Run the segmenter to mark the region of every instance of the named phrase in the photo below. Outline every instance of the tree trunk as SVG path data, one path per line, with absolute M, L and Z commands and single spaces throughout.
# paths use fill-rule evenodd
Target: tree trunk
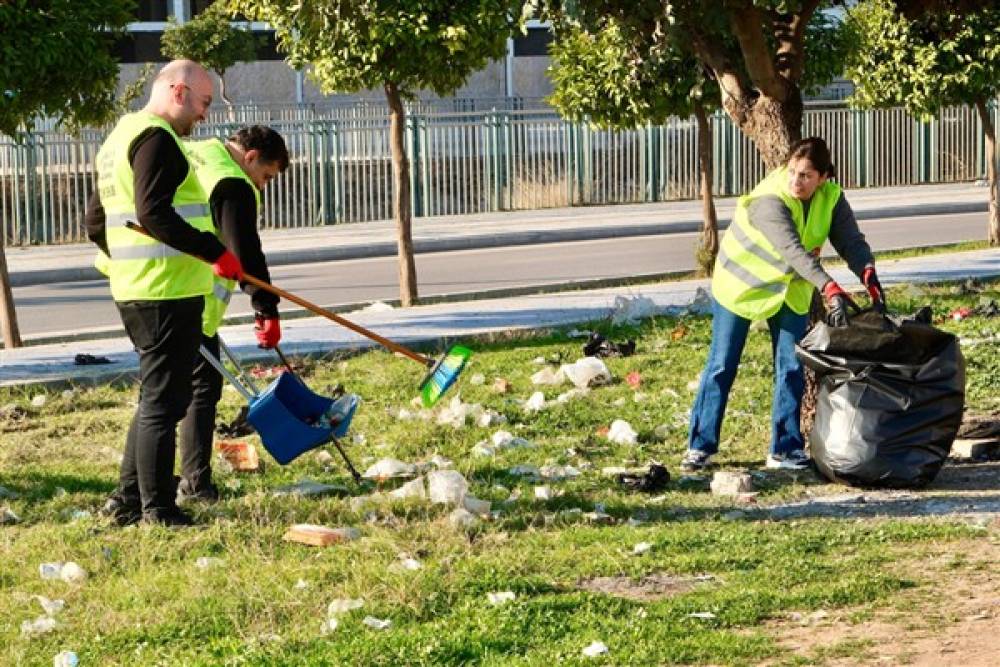
M 996 138 L 992 119 L 985 99 L 975 99 L 975 106 L 979 114 L 985 137 L 985 153 L 987 169 L 987 178 L 989 185 L 989 208 L 988 241 L 990 246 L 1000 245 L 1000 208 L 998 208 L 998 195 L 1000 191 L 997 174 Z
M 724 108 L 743 133 L 753 141 L 769 171 L 779 167 L 785 162 L 792 145 L 801 138 L 801 130 L 803 107 L 800 92 L 796 88 L 784 102 L 762 95 L 748 101 L 725 97 L 723 104 Z
M 412 237 L 411 220 L 412 216 L 409 169 L 409 161 L 405 151 L 404 137 L 405 121 L 405 112 L 397 85 L 389 81 L 384 86 L 390 110 L 390 144 L 394 175 L 394 216 L 397 224 L 398 244 L 400 300 L 402 307 L 414 306 L 417 301 L 417 286 Z
M 8 350 L 22 345 L 12 294 L 5 255 L 3 234 L 2 227 L 0 227 L 0 329 L 2 329 L 4 346 Z
M 224 78 L 224 72 L 216 72 L 219 78 L 220 88 L 220 96 L 227 108 L 227 113 L 230 122 L 235 122 L 235 113 L 232 102 L 229 98 L 226 92 L 226 84 Z
M 700 275 L 711 276 L 719 246 L 717 215 L 712 194 L 713 169 L 712 156 L 712 132 L 704 107 L 699 100 L 693 105 L 698 128 L 698 146 L 700 187 L 703 215 L 703 223 L 700 247 L 695 253 Z

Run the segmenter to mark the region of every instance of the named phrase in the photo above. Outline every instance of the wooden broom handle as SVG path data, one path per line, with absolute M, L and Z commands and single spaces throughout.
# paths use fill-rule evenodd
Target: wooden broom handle
M 332 312 L 249 274 L 243 273 L 242 280 L 299 305 L 316 314 L 327 318 L 361 335 L 377 342 L 392 351 L 403 355 L 426 366 L 432 366 L 434 361 L 346 319 Z M 127 221 L 126 225 L 129 229 L 153 238 L 151 234 L 144 227 L 132 221 Z M 200 256 L 192 255 L 205 262 L 211 264 L 208 260 Z

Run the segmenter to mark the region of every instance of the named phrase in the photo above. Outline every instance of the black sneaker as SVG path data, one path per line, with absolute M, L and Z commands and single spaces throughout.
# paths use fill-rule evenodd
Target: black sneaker
M 218 502 L 220 494 L 217 486 L 210 482 L 197 489 L 192 489 L 187 479 L 181 479 L 177 486 L 176 497 L 176 501 L 177 505 L 183 505 L 192 502 L 202 502 L 208 504 L 212 504 Z
M 113 494 L 107 500 L 99 512 L 103 516 L 110 518 L 117 526 L 124 527 L 138 523 L 142 517 L 141 506 L 139 499 L 125 498 L 117 494 Z
M 704 470 L 712 466 L 711 459 L 713 455 L 699 450 L 688 449 L 680 464 L 680 469 L 685 472 L 696 472 Z
M 190 515 L 178 508 L 173 508 L 164 510 L 155 510 L 147 511 L 142 513 L 142 524 L 161 525 L 167 527 L 182 527 L 191 526 L 195 523 L 193 519 Z

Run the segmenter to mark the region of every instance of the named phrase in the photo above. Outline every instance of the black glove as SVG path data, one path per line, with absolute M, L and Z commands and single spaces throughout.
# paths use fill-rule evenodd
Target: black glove
M 827 324 L 834 327 L 843 327 L 849 324 L 848 310 L 851 309 L 856 313 L 861 312 L 859 308 L 845 291 L 835 281 L 830 281 L 824 286 L 823 291 L 827 307 Z

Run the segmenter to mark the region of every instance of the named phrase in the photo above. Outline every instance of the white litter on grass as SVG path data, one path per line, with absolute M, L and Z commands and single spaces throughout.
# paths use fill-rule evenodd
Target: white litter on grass
M 698 390 L 700 385 L 701 377 L 701 372 L 697 376 L 686 384 L 686 389 L 693 392 Z
M 623 397 L 619 397 L 621 398 L 615 399 L 611 404 L 615 407 L 621 407 L 625 405 L 627 401 L 627 399 Z
M 444 469 L 452 467 L 453 463 L 452 461 L 437 454 L 436 454 L 431 458 L 430 463 L 439 469 Z
M 44 596 L 38 595 L 33 596 L 39 603 L 46 615 L 53 616 L 62 610 L 65 605 L 65 601 L 61 599 L 50 599 Z
M 379 460 L 365 471 L 363 477 L 370 479 L 384 480 L 386 479 L 404 477 L 413 477 L 416 473 L 416 469 L 413 464 L 405 463 L 396 459 L 387 457 Z
M 428 496 L 425 487 L 425 482 L 423 476 L 410 481 L 389 493 L 392 498 L 413 498 L 424 499 Z
M 591 644 L 582 650 L 583 655 L 587 657 L 596 657 L 608 654 L 610 649 L 602 642 L 596 641 Z
M 297 590 L 304 590 L 309 588 L 309 583 L 300 577 L 294 585 L 293 588 Z
M 552 489 L 548 486 L 534 486 L 534 492 L 535 498 L 541 500 L 550 500 L 553 496 Z
M 0 512 L 0 525 L 12 525 L 20 522 L 20 517 L 10 509 L 4 506 Z
M 422 569 L 423 565 L 420 561 L 412 558 L 401 555 L 400 566 L 404 569 L 410 571 L 416 571 Z
M 63 563 L 61 562 L 48 562 L 39 564 L 39 574 L 42 579 L 50 580 L 59 578 Z
M 514 435 L 507 431 L 499 430 L 493 434 L 492 439 L 493 446 L 497 449 L 532 448 L 534 444 L 523 438 Z
M 561 366 L 560 371 L 578 388 L 592 387 L 606 384 L 612 380 L 612 376 L 605 363 L 597 357 L 585 357 L 580 359 L 573 364 Z
M 474 385 L 481 385 L 485 383 L 485 378 L 484 374 L 480 373 L 475 373 L 477 374 L 472 375 L 469 380 L 469 384 Z
M 327 612 L 329 617 L 333 617 L 348 613 L 354 610 L 361 608 L 364 604 L 364 599 L 334 599 L 329 603 Z
M 581 471 L 574 467 L 569 465 L 547 465 L 540 468 L 540 473 L 543 478 L 553 481 L 558 481 L 577 477 L 581 475 Z
M 45 406 L 48 397 L 44 394 L 38 394 L 31 399 L 31 406 L 39 408 Z
M 450 504 L 461 506 L 463 499 L 468 491 L 468 482 L 461 473 L 453 470 L 440 470 L 427 473 L 428 495 L 432 503 Z
M 409 421 L 415 419 L 416 415 L 412 412 L 406 408 L 400 408 L 397 410 L 391 410 L 390 408 L 389 414 L 396 419 L 403 421 Z
M 503 591 L 499 592 L 493 592 L 487 593 L 488 600 L 491 605 L 498 606 L 513 601 L 516 597 L 514 592 L 510 591 Z
M 652 544 L 647 542 L 640 542 L 633 547 L 633 555 L 639 555 L 643 554 L 647 552 L 652 548 Z M 632 521 L 630 518 L 630 522 Z
M 611 425 L 607 437 L 612 442 L 624 445 L 632 445 L 636 444 L 638 434 L 630 425 L 627 421 L 621 420 L 615 420 Z
M 566 376 L 563 370 L 564 366 L 557 370 L 553 370 L 549 365 L 531 376 L 531 381 L 533 385 L 557 385 L 561 384 L 566 380 Z M 545 363 L 543 358 L 542 363 Z
M 566 403 L 572 399 L 585 396 L 590 393 L 590 388 L 574 388 L 557 396 L 556 402 L 561 403 Z
M 462 403 L 460 396 L 455 396 L 448 405 L 442 408 L 438 414 L 436 422 L 442 425 L 450 425 L 456 428 L 462 428 L 470 418 L 474 423 L 478 423 L 478 421 L 485 411 L 481 404 Z
M 336 630 L 339 624 L 339 620 L 335 617 L 331 617 L 323 621 L 320 628 L 320 634 L 324 636 L 331 633 Z
M 366 616 L 361 623 L 375 630 L 384 630 L 390 628 L 392 624 L 391 620 L 387 619 L 380 619 L 370 616 Z
M 88 575 L 86 571 L 76 563 L 71 561 L 65 563 L 62 567 L 59 574 L 59 578 L 68 583 L 79 583 L 87 579 Z
M 507 423 L 507 419 L 506 416 L 495 411 L 487 409 L 477 417 L 476 422 L 477 426 L 485 428 L 496 426 Z
M 527 412 L 537 412 L 543 410 L 547 404 L 543 393 L 539 391 L 532 394 L 522 408 Z
M 381 301 L 376 301 L 358 310 L 357 312 L 386 312 L 393 311 L 394 307 Z
M 495 448 L 489 445 L 488 441 L 485 440 L 475 444 L 471 450 L 471 455 L 478 457 L 490 457 L 495 456 L 496 452 Z
M 195 562 L 195 566 L 199 569 L 205 570 L 219 566 L 223 563 L 222 559 L 217 557 L 198 557 Z
M 612 323 L 616 325 L 637 323 L 639 320 L 648 318 L 656 314 L 657 307 L 654 301 L 648 297 L 642 296 L 629 297 L 621 296 L 616 296 L 613 305 Z
M 591 331 L 580 330 L 575 328 L 567 332 L 567 337 L 572 338 L 589 338 L 591 334 Z
M 54 656 L 53 663 L 53 667 L 78 667 L 79 663 L 79 658 L 75 652 L 66 650 L 61 652 Z
M 462 504 L 465 509 L 474 515 L 485 516 L 490 514 L 491 506 L 491 501 L 482 500 L 471 495 L 467 495 L 462 499 Z
M 544 364 L 546 363 L 546 359 L 542 356 L 538 356 L 532 360 L 532 364 L 539 365 Z
M 334 460 L 333 456 L 329 452 L 325 450 L 320 450 L 315 456 L 317 463 L 323 466 L 328 466 L 333 464 Z
M 35 636 L 47 633 L 55 629 L 57 623 L 55 619 L 48 616 L 41 616 L 32 621 L 23 621 L 20 627 L 21 635 L 27 637 Z
M 688 618 L 693 618 L 707 620 L 715 619 L 716 615 L 711 612 L 696 612 L 688 614 L 687 615 Z

